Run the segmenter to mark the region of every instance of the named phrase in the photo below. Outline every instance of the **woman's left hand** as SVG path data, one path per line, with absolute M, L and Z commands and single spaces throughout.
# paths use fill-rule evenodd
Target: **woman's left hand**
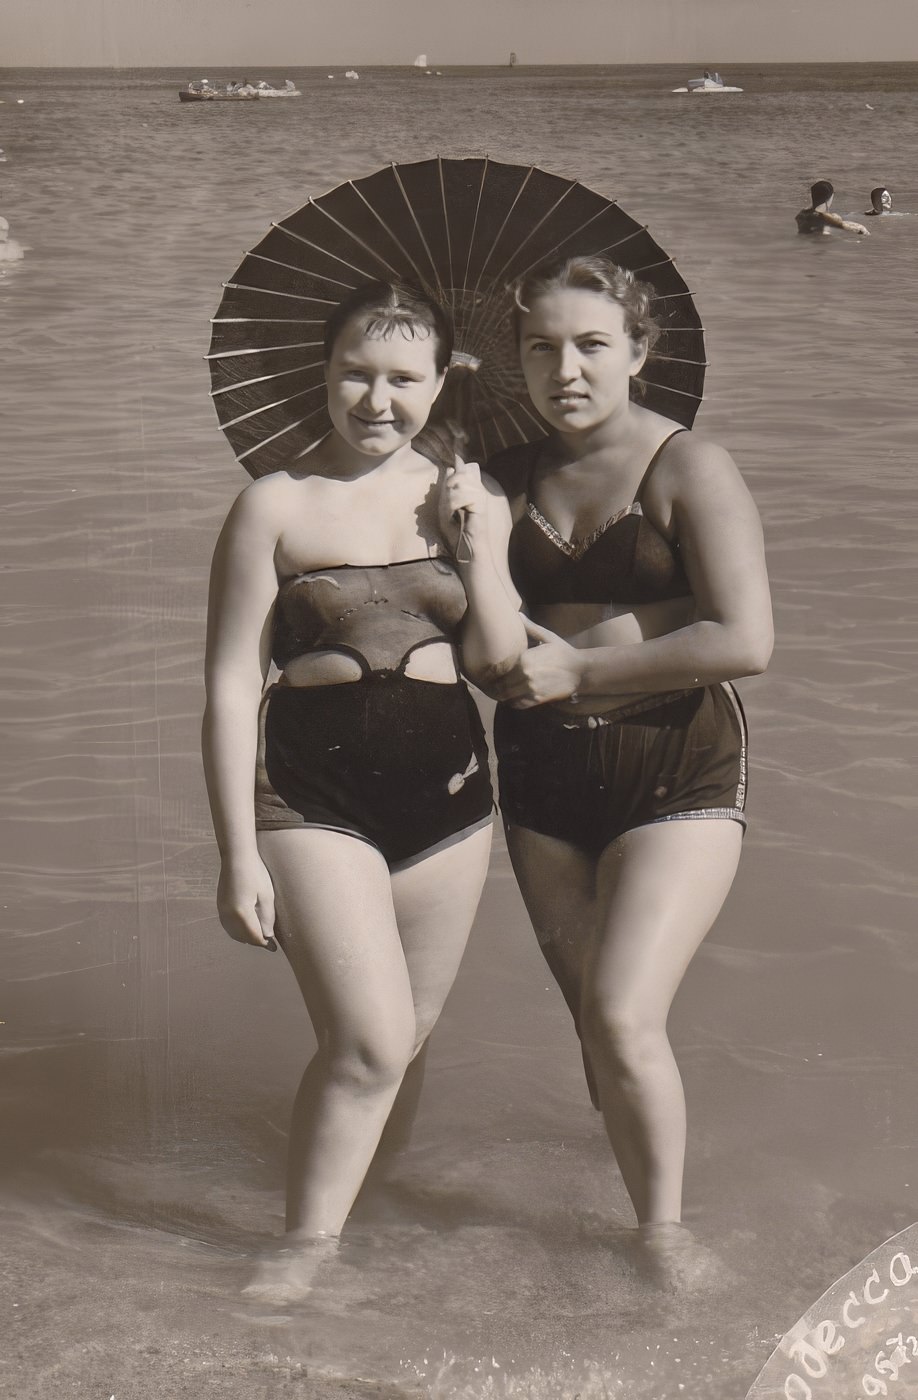
M 488 692 L 495 698 L 510 703 L 516 708 L 529 708 L 559 700 L 569 699 L 576 693 L 583 675 L 583 657 L 580 652 L 554 633 L 524 617 L 527 636 L 538 644 L 522 654 L 513 669 L 506 673 Z

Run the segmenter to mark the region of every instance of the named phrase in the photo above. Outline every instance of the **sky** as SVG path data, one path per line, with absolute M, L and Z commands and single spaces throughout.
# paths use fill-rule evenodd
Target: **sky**
M 280 66 L 409 63 L 423 51 L 434 65 L 504 63 L 513 49 L 522 63 L 624 63 L 825 62 L 918 59 L 918 0 L 322 0 L 62 0 L 0 0 L 0 68 L 26 66 L 206 67 L 218 64 Z

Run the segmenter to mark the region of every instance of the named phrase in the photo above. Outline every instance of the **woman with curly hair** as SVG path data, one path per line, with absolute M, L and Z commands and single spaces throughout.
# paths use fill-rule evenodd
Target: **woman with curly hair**
M 501 701 L 495 728 L 502 808 L 512 862 L 543 952 L 574 1016 L 594 1103 L 600 1111 L 640 1225 L 680 1221 L 686 1111 L 681 1080 L 665 1030 L 670 1005 L 691 959 L 719 912 L 736 873 L 745 821 L 747 733 L 733 679 L 763 671 L 773 648 L 772 620 L 761 529 L 754 504 L 728 452 L 641 405 L 634 385 L 658 332 L 649 313 L 651 291 L 604 257 L 580 257 L 535 270 L 517 289 L 517 327 L 522 365 L 530 397 L 549 430 L 543 439 L 501 453 L 489 467 L 508 492 L 514 521 L 509 548 L 511 574 L 528 610 L 531 643 L 493 691 Z

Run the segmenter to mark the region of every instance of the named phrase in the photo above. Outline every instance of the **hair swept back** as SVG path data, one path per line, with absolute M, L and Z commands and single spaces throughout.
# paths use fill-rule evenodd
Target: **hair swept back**
M 336 341 L 346 325 L 355 322 L 361 325 L 364 334 L 371 338 L 390 339 L 397 331 L 408 339 L 432 337 L 437 374 L 448 368 L 453 347 L 453 327 L 447 313 L 437 301 L 418 289 L 399 282 L 376 281 L 358 287 L 337 305 L 325 322 L 323 338 L 324 358 L 329 362 Z

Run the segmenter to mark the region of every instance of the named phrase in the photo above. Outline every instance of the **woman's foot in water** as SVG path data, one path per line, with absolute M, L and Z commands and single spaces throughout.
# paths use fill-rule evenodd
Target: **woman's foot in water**
M 636 1269 L 646 1280 L 664 1292 L 684 1294 L 702 1291 L 709 1292 L 732 1282 L 732 1274 L 711 1249 L 699 1242 L 685 1225 L 674 1221 L 645 1223 L 635 1231 L 634 1256 Z
M 339 1240 L 337 1236 L 321 1235 L 304 1238 L 288 1235 L 277 1245 L 266 1251 L 259 1260 L 252 1279 L 242 1290 L 242 1295 L 247 1301 L 280 1306 L 288 1306 L 305 1300 L 312 1291 L 319 1268 L 337 1254 Z

